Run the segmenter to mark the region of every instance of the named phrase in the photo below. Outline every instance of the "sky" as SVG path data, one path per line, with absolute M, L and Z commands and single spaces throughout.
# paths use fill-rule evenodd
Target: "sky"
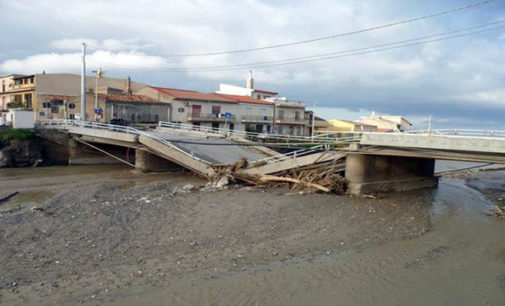
M 80 73 L 80 51 L 82 41 L 88 44 L 87 56 L 88 74 L 102 66 L 108 77 L 131 78 L 136 81 L 153 85 L 210 92 L 217 90 L 219 83 L 244 85 L 249 69 L 253 70 L 256 87 L 276 91 L 290 99 L 304 101 L 322 117 L 355 120 L 374 111 L 379 114 L 404 115 L 419 128 L 425 128 L 430 114 L 434 128 L 505 129 L 505 27 L 505 22 L 480 28 L 488 31 L 472 35 L 394 49 L 277 66 L 254 67 L 251 63 L 274 61 L 363 48 L 459 30 L 505 20 L 505 1 L 501 0 L 439 16 L 355 34 L 291 46 L 256 51 L 204 56 L 179 56 L 184 55 L 256 48 L 293 42 L 355 31 L 414 18 L 479 2 L 481 0 L 423 0 L 371 0 L 367 1 L 293 0 L 213 0 L 85 0 L 37 0 L 0 0 L 0 74 L 21 73 Z M 234 70 L 216 71 L 197 71 L 188 69 L 231 65 L 243 65 Z

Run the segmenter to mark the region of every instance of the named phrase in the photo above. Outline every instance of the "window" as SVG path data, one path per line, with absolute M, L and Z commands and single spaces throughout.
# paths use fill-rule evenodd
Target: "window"
M 51 102 L 43 102 L 42 104 L 42 108 L 51 108 Z
M 2 83 L 2 92 L 5 92 L 6 91 L 5 80 L 3 80 Z
M 251 117 L 252 109 L 251 107 L 250 107 L 246 107 L 245 110 L 245 116 L 249 117 L 250 115 Z
M 300 120 L 300 113 L 301 112 L 297 111 L 295 113 L 295 120 L 298 121 Z
M 283 134 L 283 128 L 284 127 L 280 126 L 278 128 L 278 134 Z
M 284 110 L 279 110 L 278 113 L 278 118 L 281 120 L 285 119 L 284 118 Z
M 56 114 L 60 113 L 59 112 L 59 108 L 58 106 L 55 106 L 51 107 L 51 113 Z
M 14 97 L 14 101 L 17 103 L 22 103 L 22 95 L 15 95 Z
M 211 111 L 212 114 L 216 114 L 216 115 L 220 114 L 221 110 L 221 106 L 217 106 L 213 105 Z
M 32 95 L 30 92 L 29 94 L 25 94 L 26 107 L 29 108 L 33 107 L 32 106 Z
M 76 107 L 74 103 L 70 103 L 68 106 L 69 109 L 75 109 L 75 107 Z
M 69 119 L 74 120 L 75 118 L 75 114 L 69 114 Z
M 179 109 L 178 107 L 178 112 L 181 113 L 183 113 L 185 110 L 185 108 L 181 107 Z

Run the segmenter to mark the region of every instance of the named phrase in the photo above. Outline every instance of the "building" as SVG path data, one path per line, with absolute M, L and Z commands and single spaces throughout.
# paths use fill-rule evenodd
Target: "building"
M 6 107 L 32 110 L 36 120 L 51 119 L 80 119 L 80 104 L 81 76 L 76 74 L 47 74 L 43 73 L 30 75 L 9 75 L 0 78 L 1 87 L 0 98 Z M 129 77 L 125 79 L 102 77 L 87 76 L 86 101 L 86 116 L 85 120 L 92 121 L 109 122 L 114 116 L 125 121 L 136 123 L 141 122 L 154 122 L 157 117 L 167 120 L 170 106 L 150 98 L 132 94 L 148 85 L 132 81 Z
M 237 129 L 254 133 L 272 133 L 273 128 L 274 104 L 271 102 L 246 96 L 223 94 L 217 94 L 231 100 L 236 101 L 238 105 L 236 123 L 237 121 Z
M 94 121 L 108 123 L 134 124 L 145 123 L 156 123 L 160 121 L 168 121 L 170 113 L 170 104 L 165 103 L 140 95 L 114 94 L 86 94 L 86 116 L 88 121 Z M 36 116 L 39 119 L 79 119 L 80 115 L 80 96 L 57 95 L 39 95 L 42 102 L 41 108 Z
M 370 116 L 360 118 L 359 122 L 363 123 L 377 126 L 377 132 L 391 132 L 404 131 L 409 130 L 412 125 L 407 119 L 402 116 L 377 116 L 374 111 Z
M 241 96 L 246 96 L 251 97 L 257 99 L 264 99 L 262 100 L 275 97 L 279 94 L 276 92 L 267 90 L 259 89 L 254 88 L 254 80 L 252 75 L 252 71 L 249 71 L 248 77 L 246 81 L 246 86 L 244 87 L 234 85 L 224 84 L 219 84 L 219 90 L 215 93 L 223 94 L 227 94 Z
M 237 100 L 213 93 L 203 93 L 197 91 L 158 87 L 147 87 L 137 92 L 137 94 L 146 96 L 171 105 L 171 112 L 168 121 L 184 124 L 190 124 L 196 127 L 197 126 L 235 130 L 236 129 L 245 130 L 238 127 L 237 115 L 239 111 Z
M 329 127 L 328 125 L 327 131 L 342 132 L 376 132 L 377 130 L 377 126 L 372 125 L 363 123 L 361 122 L 353 121 L 338 119 L 330 119 L 332 120 L 328 120 Z
M 271 128 L 264 119 L 262 122 L 250 122 L 247 130 L 254 130 L 253 125 L 257 131 L 261 130 L 268 133 L 272 132 L 278 134 L 293 135 L 302 136 L 311 134 L 311 127 L 309 127 L 310 115 L 305 113 L 305 104 L 302 102 L 289 100 L 284 97 L 279 97 L 277 92 L 255 88 L 251 70 L 249 73 L 245 87 L 225 84 L 219 84 L 219 90 L 215 93 L 236 96 L 249 97 L 258 100 L 263 100 L 269 103 L 262 106 L 264 113 L 272 113 Z M 267 118 L 271 115 L 264 116 L 264 114 L 253 114 L 259 118 Z
M 14 87 L 15 83 L 14 79 L 22 76 L 23 75 L 15 74 L 9 74 L 11 75 L 0 76 L 0 110 L 7 110 L 8 106 L 8 104 L 15 102 L 15 98 L 14 94 L 11 93 L 11 91 Z M 18 97 L 19 100 L 23 100 L 23 99 L 22 95 L 20 98 Z M 16 105 L 14 105 L 10 107 L 14 107 Z

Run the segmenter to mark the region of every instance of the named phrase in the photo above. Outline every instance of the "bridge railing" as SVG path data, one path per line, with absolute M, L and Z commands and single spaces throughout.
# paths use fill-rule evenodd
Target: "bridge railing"
M 179 148 L 169 141 L 165 139 L 148 132 L 149 131 L 143 131 L 127 126 L 116 125 L 96 122 L 83 121 L 79 120 L 63 119 L 47 119 L 36 122 L 39 127 L 69 129 L 67 128 L 76 127 L 94 129 L 103 130 L 113 132 L 117 132 L 129 134 L 139 136 L 145 136 L 149 138 L 159 142 L 169 147 L 194 159 L 207 164 L 211 164 L 211 163 L 198 157 L 194 156 L 193 152 L 187 152 Z
M 292 142 L 301 142 L 305 143 L 309 142 L 324 143 L 329 143 L 342 142 L 344 143 L 359 142 L 362 134 L 361 132 L 336 132 L 330 131 L 317 134 L 319 135 L 309 136 L 302 136 L 278 134 L 262 133 L 250 132 L 217 128 L 178 123 L 167 122 L 159 121 L 159 127 L 191 132 L 201 132 L 225 136 L 235 136 L 252 140 L 263 139 L 267 139 L 281 141 L 289 143 Z
M 417 130 L 402 132 L 408 134 L 432 135 L 456 136 L 479 137 L 486 137 L 505 138 L 505 130 L 492 130 L 470 129 L 439 129 L 437 130 Z
M 250 164 L 253 164 L 251 165 L 270 163 L 282 161 L 287 159 L 291 159 L 307 155 L 325 150 L 328 150 L 330 146 L 325 144 L 323 145 L 319 145 L 290 152 L 289 153 L 281 154 L 265 158 L 257 160 Z

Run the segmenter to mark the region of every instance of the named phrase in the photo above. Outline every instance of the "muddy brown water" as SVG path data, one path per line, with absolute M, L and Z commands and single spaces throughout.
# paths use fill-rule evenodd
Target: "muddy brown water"
M 489 188 L 495 196 L 505 195 L 505 171 L 481 173 L 472 179 L 458 178 L 442 178 L 438 189 L 432 191 L 426 201 L 430 202 L 432 228 L 425 234 L 409 240 L 395 240 L 360 249 L 352 249 L 343 253 L 327 254 L 308 260 L 288 260 L 228 274 L 218 278 L 187 277 L 173 280 L 159 288 L 131 287 L 127 293 L 115 296 L 113 302 L 104 302 L 114 305 L 364 305 L 505 305 L 505 219 L 487 216 L 494 204 L 479 190 Z M 45 176 L 74 174 L 93 175 L 97 172 L 91 167 L 57 167 L 41 169 L 7 169 L 0 171 L 0 182 L 13 184 L 17 178 L 36 175 L 37 171 L 43 171 Z M 12 200 L 8 205 L 34 205 L 52 195 L 50 191 L 38 191 L 27 189 Z M 454 170 L 459 165 L 438 163 L 438 171 Z M 138 184 L 155 180 L 157 176 L 149 176 Z M 117 172 L 128 171 L 111 166 L 110 171 Z M 472 166 L 465 163 L 462 167 Z

